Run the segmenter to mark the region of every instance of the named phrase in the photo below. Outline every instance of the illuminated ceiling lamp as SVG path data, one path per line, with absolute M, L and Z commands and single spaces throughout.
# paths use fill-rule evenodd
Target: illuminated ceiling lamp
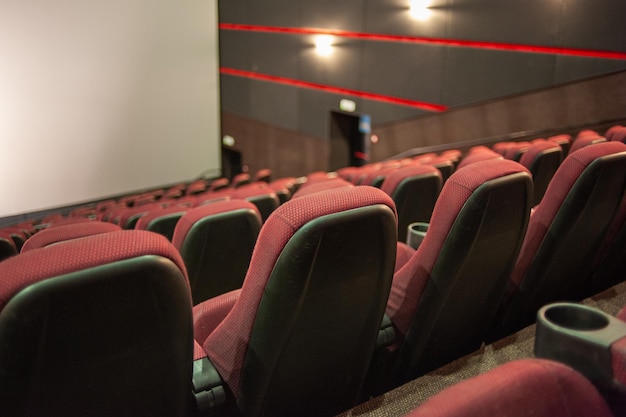
M 333 51 L 333 36 L 329 35 L 317 35 L 315 38 L 316 53 L 321 56 L 325 57 L 331 55 Z
M 431 0 L 409 0 L 409 13 L 411 17 L 417 20 L 422 21 L 428 20 L 431 16 L 432 12 L 430 8 L 431 4 Z

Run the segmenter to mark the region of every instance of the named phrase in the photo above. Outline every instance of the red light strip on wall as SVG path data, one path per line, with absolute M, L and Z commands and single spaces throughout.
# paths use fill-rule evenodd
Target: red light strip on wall
M 220 23 L 219 28 L 225 30 L 247 31 L 307 35 L 325 34 L 348 38 L 364 39 L 378 41 L 414 43 L 419 44 L 430 44 L 471 48 L 501 50 L 519 52 L 564 55 L 595 58 L 626 60 L 626 53 L 622 52 L 604 51 L 584 49 L 551 47 L 491 42 L 458 40 L 441 38 L 434 38 L 379 34 L 368 33 L 329 29 L 281 27 L 224 23 Z
M 371 93 L 350 89 L 336 87 L 288 78 L 241 70 L 225 67 L 220 67 L 220 73 L 230 75 L 272 82 L 303 88 L 318 90 L 340 95 L 348 95 L 367 99 L 377 101 L 417 108 L 423 110 L 434 112 L 439 112 L 447 110 L 446 106 L 401 98 Z

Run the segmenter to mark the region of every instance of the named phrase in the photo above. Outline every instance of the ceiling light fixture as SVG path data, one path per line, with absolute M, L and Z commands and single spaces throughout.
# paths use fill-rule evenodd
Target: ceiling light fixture
M 431 17 L 432 13 L 430 9 L 431 4 L 431 0 L 409 0 L 409 12 L 410 16 L 417 20 L 423 21 L 427 20 Z
M 333 36 L 329 35 L 317 35 L 315 41 L 316 53 L 321 56 L 328 56 L 332 54 L 333 48 Z

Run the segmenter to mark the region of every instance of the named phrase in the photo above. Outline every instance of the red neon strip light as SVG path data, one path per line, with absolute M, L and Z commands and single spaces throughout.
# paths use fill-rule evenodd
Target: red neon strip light
M 357 151 L 355 151 L 354 154 L 355 157 L 359 159 L 367 161 L 368 159 L 369 161 L 369 155 L 363 152 Z
M 319 90 L 335 94 L 355 96 L 367 99 L 412 107 L 434 112 L 439 112 L 447 110 L 446 106 L 401 98 L 371 93 L 310 82 L 288 78 L 235 69 L 234 68 L 220 67 L 220 73 L 230 75 L 255 79 L 272 82 L 304 88 Z
M 577 56 L 595 58 L 626 60 L 626 52 L 601 51 L 585 49 L 550 47 L 492 42 L 472 41 L 437 38 L 418 37 L 398 35 L 377 34 L 330 29 L 281 27 L 220 23 L 219 28 L 225 30 L 230 30 L 279 33 L 305 35 L 325 34 L 349 38 L 365 39 L 377 41 L 400 42 L 423 44 L 431 44 L 472 48 L 500 50 L 522 52 Z

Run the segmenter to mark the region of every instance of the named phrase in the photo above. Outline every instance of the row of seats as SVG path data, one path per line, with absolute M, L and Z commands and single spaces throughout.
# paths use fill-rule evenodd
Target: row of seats
M 29 250 L 0 263 L 1 289 L 0 310 L 0 408 L 9 415 L 117 415 L 186 416 L 223 404 L 246 415 L 333 415 L 352 406 L 359 397 L 380 327 L 393 272 L 396 238 L 395 207 L 388 195 L 372 187 L 349 187 L 300 197 L 280 206 L 262 227 L 243 287 L 193 307 L 185 265 L 178 251 L 165 237 L 146 231 L 132 230 L 107 232 Z M 379 238 L 366 239 L 370 232 Z
M 545 306 L 539 314 L 541 320 L 537 327 L 535 341 L 535 354 L 537 358 L 519 359 L 501 365 L 485 373 L 453 385 L 428 399 L 421 405 L 408 413 L 407 417 L 429 416 L 446 417 L 507 415 L 511 417 L 592 416 L 620 416 L 626 413 L 626 316 L 626 305 L 614 318 L 600 311 L 586 306 L 568 303 L 558 303 Z
M 498 308 L 520 248 L 526 245 L 531 199 L 531 178 L 524 166 L 510 160 L 494 159 L 468 165 L 448 177 L 435 204 L 428 233 L 416 252 L 397 242 L 397 205 L 387 193 L 372 187 L 357 187 L 343 179 L 330 179 L 327 174 L 314 176 L 286 203 L 275 209 L 261 228 L 242 288 L 199 303 L 192 301 L 182 307 L 193 320 L 192 342 L 179 342 L 195 354 L 196 376 L 191 378 L 196 396 L 177 397 L 179 411 L 193 409 L 190 398 L 202 405 L 224 401 L 246 415 L 294 414 L 331 415 L 361 399 L 363 384 L 380 382 L 390 375 L 397 384 L 480 345 Z M 158 236 L 144 232 L 119 230 L 31 249 L 0 264 L 7 276 L 27 274 L 31 264 L 50 264 L 32 277 L 11 280 L 17 289 L 5 299 L 20 298 L 21 290 L 41 281 L 45 300 L 51 300 L 47 283 L 58 282 L 59 293 L 81 285 L 67 276 L 80 275 L 86 283 L 97 285 L 93 268 L 104 281 L 124 268 L 108 258 L 101 261 L 114 266 L 100 268 L 97 260 L 85 260 L 103 244 L 117 255 L 129 246 L 137 250 L 143 244 L 124 240 Z M 619 180 L 624 178 L 624 150 L 620 143 L 592 145 L 566 158 L 556 175 L 578 185 L 578 179 L 570 176 L 588 165 L 604 173 L 584 190 L 620 188 L 603 162 L 615 162 Z M 163 238 L 146 253 L 124 255 L 124 262 L 132 271 L 144 264 L 134 258 L 149 258 L 146 282 L 161 279 L 173 267 L 161 258 L 169 259 L 178 271 L 167 280 L 189 282 L 186 263 L 179 255 L 183 252 Z M 142 305 L 134 312 L 132 299 L 143 291 L 115 286 L 116 291 L 130 290 L 118 321 L 130 316 L 161 317 L 157 291 L 149 284 L 153 307 Z M 59 317 L 66 321 L 73 297 L 65 293 Z M 84 297 L 73 312 L 105 311 L 99 304 L 86 307 Z M 99 329 L 98 316 L 68 321 Z M 20 322 L 8 321 L 5 336 L 19 331 Z M 0 314 L 0 321 L 42 301 L 38 299 L 22 309 Z M 121 331 L 141 335 L 144 324 L 128 323 L 134 328 Z M 48 312 L 37 310 L 32 321 L 50 319 Z M 138 360 L 147 347 L 139 343 L 132 360 Z M 569 194 L 558 180 L 547 187 Z M 530 219 L 529 232 L 536 214 L 552 210 L 538 206 Z M 185 365 L 170 368 L 183 380 Z M 154 394 L 169 402 L 158 382 Z M 129 276 L 144 275 L 127 272 L 122 280 L 138 286 Z M 86 371 L 85 380 L 97 380 L 91 371 Z M 382 326 L 385 309 L 391 325 Z M 401 263 L 396 256 L 396 250 L 407 255 Z M 85 340 L 89 348 L 95 349 L 97 342 Z M 46 356 L 29 350 L 28 357 Z M 123 399 L 131 411 L 132 397 Z M 80 287 L 79 293 L 96 294 Z M 54 345 L 50 358 L 60 350 Z M 156 255 L 159 267 L 150 263 Z M 181 292 L 168 286 L 165 292 Z M 123 392 L 113 402 L 122 401 Z

